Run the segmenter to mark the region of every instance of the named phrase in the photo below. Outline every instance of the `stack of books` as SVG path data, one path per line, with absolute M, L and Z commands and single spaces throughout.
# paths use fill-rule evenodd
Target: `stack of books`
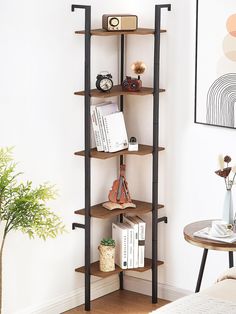
M 96 146 L 98 151 L 114 152 L 128 148 L 128 140 L 126 128 L 123 113 L 119 111 L 117 104 L 112 102 L 105 102 L 95 105 L 91 105 L 91 109 L 90 109 L 92 125 L 94 133 L 95 140 Z
M 112 237 L 115 241 L 116 245 L 115 256 L 115 262 L 120 268 L 125 269 L 131 269 L 135 268 L 144 267 L 145 245 L 145 237 L 146 223 L 140 217 L 137 216 L 125 217 L 124 216 L 123 223 L 112 223 Z

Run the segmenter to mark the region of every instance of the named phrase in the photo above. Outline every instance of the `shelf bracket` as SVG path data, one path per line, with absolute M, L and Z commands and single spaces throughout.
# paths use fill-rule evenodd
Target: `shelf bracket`
M 72 223 L 72 230 L 75 230 L 75 228 L 80 228 L 85 229 L 85 225 L 84 224 L 76 223 Z
M 162 216 L 164 217 L 161 217 L 157 219 L 157 223 L 164 222 L 164 223 L 168 223 L 168 219 L 167 216 Z

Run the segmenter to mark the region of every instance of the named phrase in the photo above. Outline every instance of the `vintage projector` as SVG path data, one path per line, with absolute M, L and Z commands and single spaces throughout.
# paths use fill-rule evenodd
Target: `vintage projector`
M 110 14 L 104 14 L 102 17 L 102 27 L 108 31 L 132 31 L 137 29 L 138 25 L 138 19 L 136 15 L 132 15 Z
M 133 70 L 135 74 L 139 74 L 138 75 L 137 79 L 130 76 L 126 76 L 121 85 L 122 85 L 122 89 L 125 91 L 132 92 L 136 92 L 141 90 L 142 86 L 142 82 L 140 78 L 140 74 L 142 74 L 145 72 L 146 68 L 146 66 L 144 62 L 140 61 L 136 61 L 131 65 L 131 69 Z

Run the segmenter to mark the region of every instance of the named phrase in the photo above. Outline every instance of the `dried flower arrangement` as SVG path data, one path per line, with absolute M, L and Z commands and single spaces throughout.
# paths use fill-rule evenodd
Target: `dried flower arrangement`
M 134 62 L 131 66 L 131 68 L 134 72 L 134 73 L 139 75 L 144 73 L 146 69 L 146 66 L 144 62 L 140 61 L 138 61 Z
M 231 190 L 235 180 L 236 172 L 236 166 L 232 167 L 228 166 L 231 161 L 231 157 L 227 155 L 224 158 L 223 155 L 220 155 L 219 157 L 219 161 L 220 169 L 214 172 L 221 177 L 223 177 L 225 182 L 226 190 Z M 232 176 L 231 174 L 232 172 Z

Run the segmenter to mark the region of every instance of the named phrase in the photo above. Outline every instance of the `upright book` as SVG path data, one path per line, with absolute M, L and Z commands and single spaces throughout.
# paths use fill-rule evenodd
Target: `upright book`
M 144 221 L 139 217 L 137 216 L 135 216 L 133 217 L 138 224 L 138 236 L 139 260 L 139 267 L 144 267 L 145 253 L 145 240 L 146 226 L 146 222 Z
M 98 151 L 103 151 L 104 149 L 103 145 L 102 138 L 98 122 L 97 112 L 96 109 L 96 105 L 91 105 L 90 110 L 91 120 L 94 134 L 95 142 L 96 146 Z
M 100 131 L 102 144 L 105 152 L 108 152 L 108 144 L 106 139 L 104 123 L 103 122 L 103 116 L 117 112 L 119 110 L 118 107 L 117 103 L 115 103 L 107 102 L 96 106 L 96 111 L 98 122 L 99 129 Z
M 130 269 L 134 268 L 134 231 L 133 227 L 129 224 L 125 222 L 124 221 L 123 225 L 127 230 L 127 268 Z
M 134 268 L 138 268 L 139 266 L 139 246 L 138 233 L 138 229 L 139 225 L 133 217 L 125 216 L 123 217 L 123 221 L 127 223 L 132 227 L 134 231 L 133 240 L 133 261 L 134 259 L 133 265 L 134 263 Z
M 123 112 L 116 112 L 111 114 L 103 116 L 103 120 L 105 129 L 105 133 L 108 145 L 108 151 L 111 152 L 115 152 L 128 148 L 128 140 L 126 128 L 124 119 Z
M 112 239 L 115 240 L 115 247 L 116 245 L 115 254 L 115 262 L 119 267 L 123 269 L 127 269 L 128 260 L 127 259 L 127 241 L 128 235 L 127 228 L 124 227 L 122 223 L 112 223 Z

